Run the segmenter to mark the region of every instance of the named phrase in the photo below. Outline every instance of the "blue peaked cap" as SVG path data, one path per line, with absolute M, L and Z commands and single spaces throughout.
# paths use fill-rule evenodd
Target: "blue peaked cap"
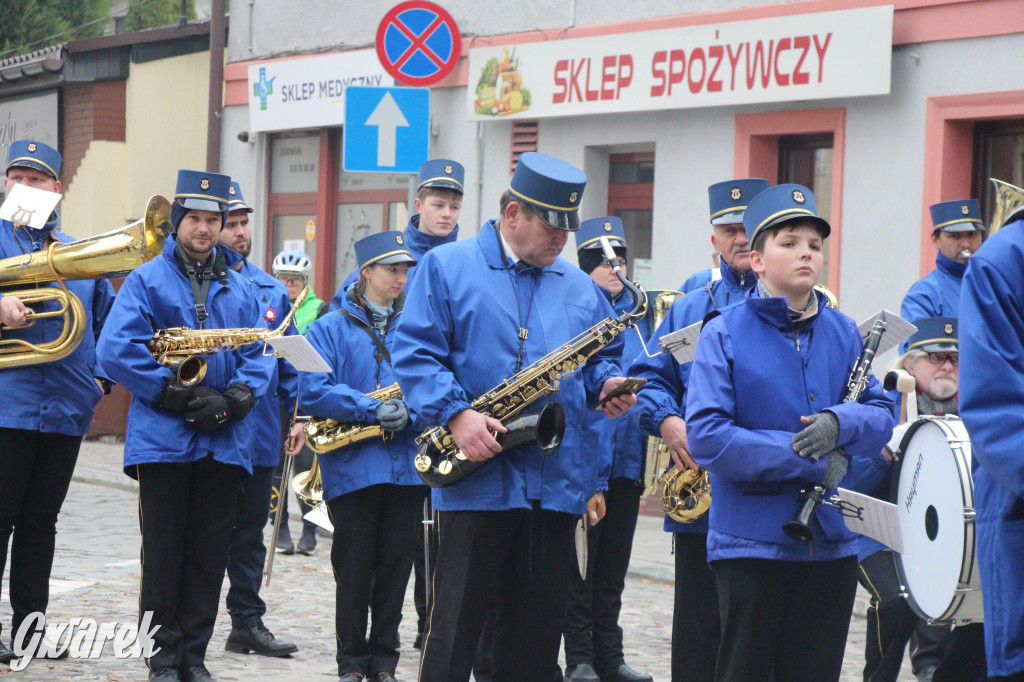
M 231 181 L 229 191 L 228 211 L 231 212 L 240 210 L 244 210 L 248 213 L 252 213 L 254 209 L 246 204 L 239 183 L 235 181 Z
M 758 194 L 770 186 L 769 181 L 761 178 L 746 178 L 726 181 L 713 184 L 708 189 L 710 212 L 710 222 L 714 225 L 742 224 L 744 214 L 750 201 Z
M 551 227 L 568 231 L 575 231 L 581 228 L 578 211 L 587 180 L 586 174 L 574 166 L 554 157 L 539 152 L 528 152 L 521 155 L 510 182 L 508 191 L 517 200 L 530 205 L 540 218 Z
M 931 317 L 912 321 L 919 330 L 908 339 L 908 350 L 918 349 L 927 352 L 958 352 L 958 318 L 942 317 Z
M 431 159 L 420 166 L 417 190 L 429 187 L 447 188 L 462 194 L 464 193 L 464 167 L 456 161 L 445 159 Z
M 831 230 L 829 223 L 818 215 L 815 199 L 811 190 L 804 186 L 796 184 L 783 184 L 765 189 L 751 200 L 744 214 L 743 223 L 750 243 L 754 244 L 756 238 L 764 230 L 786 222 L 800 219 L 811 220 L 822 230 L 822 238 L 827 238 Z
M 984 232 L 985 228 L 981 216 L 980 202 L 975 199 L 963 199 L 943 202 L 932 205 L 930 211 L 933 224 L 933 232 L 941 230 L 951 232 L 980 231 Z
M 62 162 L 62 156 L 57 150 L 44 143 L 31 140 L 20 140 L 11 143 L 9 149 L 6 170 L 15 167 L 24 167 L 36 169 L 49 175 L 55 179 L 59 179 Z
M 388 264 L 406 262 L 414 265 L 417 261 L 408 250 L 403 233 L 398 231 L 386 231 L 372 234 L 356 242 L 354 246 L 359 270 L 374 264 Z
M 599 241 L 601 237 L 607 237 L 612 247 L 628 248 L 623 225 L 621 219 L 615 216 L 604 216 L 583 221 L 579 230 L 576 235 L 577 251 L 602 248 Z

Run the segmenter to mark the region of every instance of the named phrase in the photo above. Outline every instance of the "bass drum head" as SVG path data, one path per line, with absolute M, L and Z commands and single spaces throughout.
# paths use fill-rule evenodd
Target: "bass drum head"
M 967 521 L 965 517 L 973 515 L 973 485 L 971 475 L 970 444 L 961 420 L 954 417 L 924 417 L 909 429 L 900 446 L 902 456 L 893 473 L 894 503 L 898 506 L 904 549 L 903 555 L 897 554 L 897 567 L 911 606 L 922 617 L 938 621 L 952 620 L 969 592 L 957 589 L 962 585 L 974 584 L 975 595 L 980 599 L 975 556 L 973 520 Z M 970 620 L 980 620 L 980 614 L 971 613 Z M 960 621 L 967 613 L 955 618 Z

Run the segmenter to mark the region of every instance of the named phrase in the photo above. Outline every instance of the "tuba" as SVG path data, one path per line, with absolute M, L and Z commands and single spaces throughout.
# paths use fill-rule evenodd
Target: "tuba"
M 308 286 L 299 295 L 279 327 L 273 330 L 254 328 L 197 330 L 181 327 L 157 330 L 147 344 L 148 349 L 158 362 L 172 369 L 176 381 L 184 386 L 192 386 L 202 381 L 206 374 L 206 361 L 201 355 L 213 354 L 223 350 L 232 350 L 242 346 L 284 336 L 296 311 L 302 305 L 309 291 Z
M 36 320 L 53 317 L 62 318 L 62 330 L 55 338 L 36 344 L 17 338 L 0 339 L 0 369 L 60 360 L 73 352 L 85 334 L 86 313 L 80 300 L 66 288 L 63 281 L 111 278 L 124 275 L 162 253 L 164 241 L 173 230 L 170 220 L 170 203 L 159 195 L 150 199 L 143 218 L 122 228 L 70 243 L 55 242 L 46 249 L 0 260 L 0 286 L 20 286 L 56 282 L 56 287 L 45 286 L 5 291 L 4 295 L 19 298 L 26 306 L 56 302 L 58 307 L 53 311 L 30 310 L 24 327 L 31 326 Z
M 991 177 L 990 181 L 994 184 L 996 194 L 995 199 L 995 207 L 988 233 L 989 237 L 1011 220 L 1019 217 L 1024 208 L 1024 190 L 1009 183 Z
M 634 325 L 646 315 L 647 296 L 643 289 L 624 277 L 606 238 L 602 238 L 606 257 L 615 263 L 614 270 L 635 301 L 633 309 L 616 318 L 607 318 L 474 400 L 471 408 L 496 419 L 509 428 L 502 447 L 512 447 L 529 438 L 535 438 L 545 454 L 553 453 L 560 444 L 565 424 L 561 407 L 553 403 L 540 413 L 515 419 L 523 409 L 537 400 L 557 392 L 559 380 L 582 367 L 590 357 L 609 344 L 624 330 Z M 490 460 L 472 461 L 463 456 L 447 428 L 438 426 L 424 431 L 416 440 L 419 447 L 415 460 L 416 469 L 422 480 L 430 487 L 442 487 L 458 482 Z

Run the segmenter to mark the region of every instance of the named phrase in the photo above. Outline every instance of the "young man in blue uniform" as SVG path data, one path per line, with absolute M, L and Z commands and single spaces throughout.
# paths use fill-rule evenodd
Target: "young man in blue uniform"
M 45 614 L 48 603 L 48 588 L 55 547 L 56 522 L 71 481 L 81 441 L 88 429 L 101 394 L 110 392 L 110 385 L 97 364 L 95 345 L 113 301 L 113 289 L 107 280 L 67 281 L 67 289 L 82 302 L 86 315 L 84 336 L 74 352 L 59 360 L 0 369 L 0 386 L 9 398 L 0 404 L 0 579 L 6 565 L 8 543 L 11 539 L 10 601 L 12 608 L 11 646 L 22 624 L 34 613 Z M 11 144 L 8 155 L 5 184 L 8 195 L 17 183 L 52 192 L 60 192 L 61 154 L 44 143 L 22 139 Z M 4 341 L 20 339 L 34 344 L 58 338 L 63 322 L 59 317 L 39 320 L 22 330 L 29 307 L 9 292 L 23 287 L 13 285 L 0 292 L 0 319 Z M 60 217 L 54 212 L 43 228 L 17 226 L 6 220 L 0 221 L 0 259 L 46 250 L 50 244 L 75 241 L 59 230 Z M 0 662 L 10 662 L 16 655 L 0 640 Z M 30 306 L 37 312 L 57 310 L 57 301 Z M 21 639 L 27 647 L 34 629 Z
M 263 355 L 262 344 L 251 344 L 205 356 L 208 370 L 200 383 L 188 387 L 175 379 L 173 370 L 154 359 L 146 344 L 157 330 L 178 327 L 209 330 L 265 327 L 251 284 L 230 268 L 241 256 L 218 245 L 219 234 L 227 218 L 230 177 L 215 173 L 181 170 L 170 217 L 177 230 L 161 256 L 132 272 L 121 288 L 99 342 L 100 367 L 132 393 L 125 446 L 125 473 L 139 481 L 139 512 L 142 541 L 140 616 L 152 613 L 151 624 L 160 626 L 153 635 L 153 653 L 147 660 L 151 679 L 166 682 L 211 679 L 203 661 L 215 622 L 221 586 L 224 577 L 241 480 L 252 473 L 251 454 L 256 424 L 250 410 L 267 393 L 276 361 Z
M 1024 458 L 1019 444 L 1024 424 L 1024 308 L 1018 296 L 1024 279 L 1024 211 L 1017 210 L 973 257 L 964 277 L 960 313 L 960 352 L 963 370 L 960 385 L 960 412 L 971 438 L 974 472 L 978 565 L 985 597 L 983 601 L 986 656 L 989 680 L 1024 680 L 1024 621 L 1020 616 L 1020 605 L 1024 600 L 1024 566 L 1019 562 L 1024 550 L 1021 520 L 1024 503 Z
M 414 200 L 415 214 L 411 216 L 405 231 L 405 244 L 415 259 L 420 260 L 428 251 L 437 246 L 458 241 L 458 223 L 464 195 L 464 167 L 456 161 L 448 159 L 431 159 L 421 165 L 418 178 L 417 194 Z M 347 288 L 358 279 L 360 269 L 356 268 L 347 278 L 331 302 L 330 309 L 335 310 L 342 306 Z M 414 264 L 409 271 L 409 282 L 416 268 Z
M 314 322 L 306 337 L 333 368 L 330 373 L 310 373 L 302 377 L 301 412 L 353 424 L 378 425 L 388 436 L 367 438 L 318 456 L 324 496 L 335 525 L 331 559 L 336 581 L 336 626 L 337 660 L 341 682 L 393 682 L 399 658 L 399 630 L 405 593 L 413 563 L 424 487 L 414 470 L 415 436 L 404 399 L 393 398 L 383 402 L 366 395 L 396 383 L 391 361 L 396 327 L 402 314 L 408 269 L 415 264 L 401 232 L 389 231 L 368 236 L 355 244 L 361 277 L 346 291 L 345 307 Z M 373 623 L 367 634 L 368 613 Z
M 899 676 L 906 648 L 909 642 L 913 671 L 920 682 L 931 682 L 936 669 L 943 659 L 950 632 L 949 625 L 931 625 L 915 614 L 904 595 L 906 590 L 897 572 L 894 551 L 864 535 L 858 537 L 859 581 L 872 596 L 868 611 L 864 679 L 878 682 L 895 681 Z M 957 415 L 958 366 L 957 319 L 936 317 L 912 321 L 919 330 L 908 339 L 908 351 L 897 359 L 893 367 L 907 371 L 916 380 L 916 393 L 908 398 L 916 401 L 919 415 Z M 891 494 L 893 456 L 912 421 L 894 429 L 893 435 L 880 457 L 876 454 L 855 462 L 856 480 L 855 490 L 889 502 Z
M 227 651 L 281 657 L 297 652 L 297 645 L 278 641 L 263 622 L 267 603 L 259 596 L 266 556 L 263 533 L 269 507 L 274 473 L 281 458 L 282 426 L 280 417 L 282 410 L 293 412 L 297 388 L 297 372 L 284 358 L 273 361 L 274 369 L 266 394 L 256 402 L 250 422 L 256 428 L 251 452 L 252 476 L 243 479 L 237 502 L 226 571 L 231 583 L 225 602 L 232 619 L 232 628 L 225 647 Z M 228 218 L 219 236 L 220 245 L 233 250 L 242 257 L 231 268 L 249 282 L 267 328 L 276 328 L 291 310 L 287 288 L 275 278 L 261 270 L 248 260 L 252 247 L 250 215 L 254 210 L 246 204 L 239 183 L 232 181 L 229 190 Z
M 566 662 L 566 679 L 575 682 L 622 681 L 651 682 L 651 676 L 633 670 L 624 663 L 622 630 L 618 621 L 642 492 L 641 482 L 646 440 L 634 421 L 626 416 L 609 421 L 596 413 L 591 419 L 597 422 L 597 448 L 603 453 L 596 479 L 597 489 L 604 491 L 606 510 L 604 520 L 588 530 L 588 564 L 586 580 L 571 571 L 569 599 L 563 636 Z M 607 237 L 625 275 L 628 268 L 628 247 L 621 219 L 613 215 L 586 220 L 576 234 L 578 265 L 597 284 L 617 315 L 630 311 L 634 302 L 602 252 L 600 238 Z M 650 334 L 648 319 L 643 319 L 638 326 L 641 336 L 630 330 L 625 333 L 620 362 L 627 366 L 643 349 L 643 342 Z
M 446 426 L 462 453 L 471 461 L 494 460 L 460 481 L 432 492 L 439 530 L 439 546 L 429 630 L 423 645 L 421 680 L 468 681 L 483 617 L 490 606 L 497 605 L 494 645 L 495 679 L 546 680 L 555 667 L 565 614 L 566 584 L 572 565 L 574 524 L 592 497 L 604 502 L 591 477 L 579 473 L 591 470 L 592 439 L 585 434 L 587 409 L 623 381 L 616 361 L 622 350 L 618 338 L 596 353 L 582 368 L 560 380 L 557 395 L 530 406 L 537 409 L 554 399 L 565 409 L 565 436 L 558 453 L 546 458 L 534 443 L 502 450 L 492 432 L 506 431 L 501 422 L 472 409 L 472 401 L 612 314 L 606 299 L 586 274 L 558 257 L 569 235 L 579 227 L 578 208 L 587 177 L 572 165 L 540 153 L 524 153 L 500 202 L 501 217 L 484 224 L 476 238 L 434 248 L 420 262 L 398 330 L 393 354 L 396 375 L 419 426 Z M 622 395 L 605 403 L 606 416 L 622 415 L 636 399 Z
M 693 460 L 710 471 L 712 495 L 708 539 L 708 558 L 718 586 L 722 631 L 715 680 L 752 682 L 757 680 L 818 681 L 839 679 L 856 588 L 856 538 L 835 510 L 820 507 L 810 523 L 815 537 L 810 543 L 788 537 L 782 527 L 801 507 L 801 491 L 820 483 L 831 495 L 846 475 L 849 456 L 877 455 L 893 430 L 892 405 L 873 376 L 856 402 L 842 402 L 849 376 L 863 349 L 856 323 L 826 304 L 825 296 L 815 291 L 822 264 L 822 244 L 831 228 L 817 213 L 813 195 L 802 185 L 784 184 L 764 190 L 751 201 L 743 218 L 751 245 L 751 264 L 760 281 L 744 303 L 725 309 L 704 325 L 690 374 L 686 409 L 687 435 Z
M 666 514 L 664 530 L 674 533 L 675 571 L 675 590 L 672 638 L 672 676 L 675 681 L 709 682 L 713 679 L 721 630 L 715 581 L 707 562 L 708 515 L 689 523 L 678 522 Z M 758 177 L 721 182 L 711 185 L 708 190 L 713 243 L 721 258 L 721 278 L 677 300 L 653 336 L 655 343 L 663 336 L 703 320 L 708 313 L 740 303 L 757 280 L 750 263 L 750 244 L 743 226 L 743 217 L 750 201 L 769 186 L 769 182 Z M 691 363 L 680 365 L 669 352 L 650 356 L 641 352 L 629 371 L 629 375 L 649 379 L 645 390 L 639 393 L 636 416 L 642 429 L 665 440 L 675 467 L 697 469 L 687 447 L 684 410 L 686 389 Z
M 932 242 L 936 249 L 936 269 L 911 286 L 904 298 L 901 307 L 901 317 L 907 321 L 932 317 L 958 317 L 961 282 L 971 255 L 979 249 L 985 236 L 985 229 L 981 218 L 980 205 L 977 199 L 964 199 L 943 202 L 930 206 L 933 225 Z M 900 352 L 906 352 L 907 341 L 900 344 Z

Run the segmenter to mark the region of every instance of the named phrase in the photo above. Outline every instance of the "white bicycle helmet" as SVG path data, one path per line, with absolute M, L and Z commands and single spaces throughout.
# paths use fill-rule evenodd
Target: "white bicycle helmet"
M 272 266 L 274 276 L 278 276 L 284 274 L 300 275 L 307 279 L 311 271 L 312 264 L 309 258 L 305 253 L 295 250 L 286 250 L 278 254 L 274 259 Z

